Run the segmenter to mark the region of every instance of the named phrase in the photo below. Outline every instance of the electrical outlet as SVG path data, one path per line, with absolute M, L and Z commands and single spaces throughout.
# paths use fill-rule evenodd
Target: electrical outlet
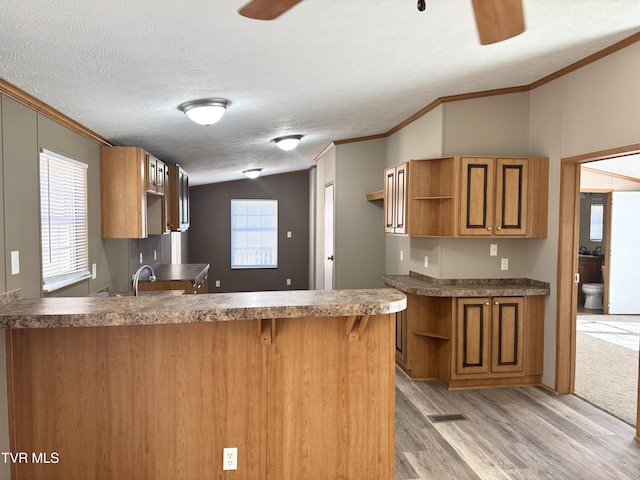
M 497 256 L 498 252 L 498 245 L 496 244 L 490 244 L 490 256 Z
M 509 270 L 509 259 L 507 258 L 502 258 L 501 261 L 501 270 Z
M 143 255 L 140 251 L 139 256 L 139 262 L 142 266 L 143 262 Z
M 288 278 L 286 280 L 286 285 L 289 286 L 291 285 L 291 280 L 292 279 Z
M 154 249 L 153 254 L 153 258 L 155 262 L 157 259 L 157 250 Z
M 223 470 L 237 470 L 237 446 L 232 448 L 223 448 Z
M 215 283 L 215 287 L 219 288 L 221 286 L 221 282 L 220 280 L 216 280 Z
M 425 268 L 429 266 L 429 261 L 428 256 L 424 256 L 424 266 Z
M 292 233 L 291 231 L 287 231 L 287 238 L 292 238 Z
M 92 279 L 96 279 L 97 277 L 97 264 L 95 263 L 92 264 L 92 269 L 91 273 Z
M 404 259 L 404 254 L 403 250 L 400 250 L 400 261 L 403 261 Z

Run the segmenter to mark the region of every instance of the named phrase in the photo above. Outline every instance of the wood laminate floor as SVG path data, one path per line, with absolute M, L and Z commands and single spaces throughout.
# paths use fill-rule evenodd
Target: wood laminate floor
M 579 480 L 640 479 L 640 442 L 634 440 L 635 428 L 572 395 L 558 396 L 540 387 L 501 388 L 449 391 L 437 382 L 412 382 L 398 369 L 396 375 L 396 447 L 395 480 L 421 479 L 454 480 L 479 479 L 562 479 Z M 433 423 L 429 415 L 462 414 L 466 420 Z

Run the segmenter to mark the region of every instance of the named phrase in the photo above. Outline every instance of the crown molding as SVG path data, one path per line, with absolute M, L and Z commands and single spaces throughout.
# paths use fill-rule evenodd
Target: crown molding
M 101 145 L 111 146 L 110 142 L 100 135 L 45 103 L 29 94 L 23 90 L 8 82 L 4 79 L 0 77 L 0 93 L 15 100 L 77 133 Z

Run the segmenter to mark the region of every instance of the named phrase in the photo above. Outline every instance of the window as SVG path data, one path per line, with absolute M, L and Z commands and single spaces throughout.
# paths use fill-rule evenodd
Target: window
M 43 291 L 49 292 L 90 277 L 88 266 L 87 203 L 87 165 L 42 149 L 39 162 L 40 176 L 40 200 L 41 236 Z
M 590 242 L 602 242 L 603 232 L 603 216 L 604 208 L 603 204 L 592 204 L 590 212 Z
M 231 268 L 235 269 L 246 268 L 277 268 L 278 200 L 231 200 Z

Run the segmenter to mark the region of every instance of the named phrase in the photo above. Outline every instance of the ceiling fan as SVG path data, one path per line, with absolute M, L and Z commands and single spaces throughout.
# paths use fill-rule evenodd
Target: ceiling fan
M 525 30 L 522 0 L 471 0 L 475 16 L 480 42 L 483 45 L 499 42 L 520 34 Z M 273 20 L 303 0 L 252 0 L 240 9 L 239 13 L 245 17 L 262 20 Z M 418 0 L 418 9 L 422 11 L 426 8 L 424 0 Z

